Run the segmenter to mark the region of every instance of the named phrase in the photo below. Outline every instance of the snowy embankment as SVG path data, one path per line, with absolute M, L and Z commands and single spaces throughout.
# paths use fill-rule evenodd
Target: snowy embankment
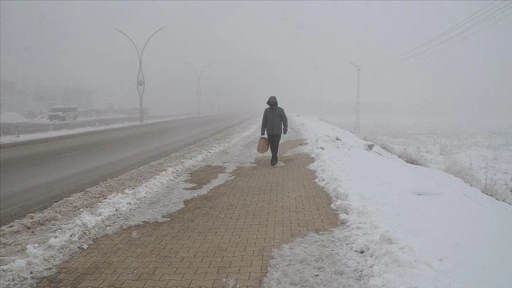
M 264 283 L 266 287 L 387 287 L 391 288 L 408 287 L 458 287 L 462 288 L 477 287 L 512 288 L 512 206 L 494 199 L 446 172 L 408 164 L 377 146 L 370 150 L 367 143 L 349 132 L 313 118 L 293 117 L 292 125 L 298 126 L 308 143 L 303 149 L 314 157 L 316 161 L 309 167 L 316 172 L 319 182 L 333 198 L 332 208 L 337 210 L 342 224 L 328 233 L 321 235 L 312 234 L 297 240 L 274 251 L 274 258 Z
M 162 159 L 139 168 L 73 195 L 56 203 L 46 210 L 29 215 L 8 225 L 2 226 L 0 230 L 0 287 L 33 287 L 39 279 L 52 273 L 57 265 L 81 249 L 87 249 L 94 239 L 121 229 L 146 222 L 165 221 L 167 215 L 183 207 L 186 200 L 208 192 L 212 188 L 230 179 L 232 170 L 241 165 L 251 165 L 256 155 L 254 146 L 259 136 L 259 126 L 255 122 L 249 123 L 245 122 L 238 125 Z M 189 190 L 185 189 L 195 185 L 186 183 L 188 173 L 204 165 L 221 166 L 227 168 L 219 177 L 199 190 Z

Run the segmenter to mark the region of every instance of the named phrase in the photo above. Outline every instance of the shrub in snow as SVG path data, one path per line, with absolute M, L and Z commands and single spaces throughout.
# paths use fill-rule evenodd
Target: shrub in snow
M 490 196 L 496 199 L 507 203 L 512 204 L 512 187 L 508 188 L 506 184 L 505 183 L 501 183 L 496 179 L 491 177 L 491 178 L 486 179 L 486 180 L 482 186 L 483 187 L 479 187 L 481 191 Z
M 486 176 L 485 180 L 483 181 L 471 171 L 471 168 L 467 168 L 459 162 L 453 159 L 451 159 L 444 169 L 444 171 L 454 176 L 459 178 L 468 184 L 480 190 L 487 195 L 492 197 L 496 199 L 507 203 L 512 205 L 512 191 L 507 191 L 506 183 L 501 183 L 496 179 L 492 177 Z
M 453 159 L 445 166 L 444 171 L 452 175 L 461 179 L 468 184 L 474 187 L 481 187 L 482 185 L 482 181 L 467 168 L 459 162 Z
M 439 154 L 445 156 L 451 155 L 452 154 L 452 150 L 450 146 L 446 143 L 441 140 L 439 142 Z
M 486 179 L 486 180 L 481 188 L 481 191 L 490 196 L 498 200 L 503 201 L 506 199 L 505 193 L 500 193 L 499 191 L 499 187 L 497 181 L 493 178 L 488 178 L 490 179 Z
M 396 155 L 406 162 L 413 165 L 428 167 L 428 161 L 424 156 L 419 153 L 413 153 L 408 150 L 405 149 L 400 152 Z
M 386 151 L 392 154 L 397 155 L 398 153 L 391 145 L 383 144 L 379 144 L 380 147 Z

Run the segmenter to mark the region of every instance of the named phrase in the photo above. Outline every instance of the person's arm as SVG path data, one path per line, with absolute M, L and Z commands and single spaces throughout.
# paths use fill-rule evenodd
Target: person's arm
M 264 136 L 265 134 L 265 130 L 267 122 L 266 115 L 266 110 L 265 110 L 263 115 L 261 129 L 261 136 Z
M 284 109 L 281 111 L 283 112 L 282 115 L 283 129 L 283 133 L 286 134 L 287 134 L 288 128 L 288 124 L 287 117 L 284 111 Z

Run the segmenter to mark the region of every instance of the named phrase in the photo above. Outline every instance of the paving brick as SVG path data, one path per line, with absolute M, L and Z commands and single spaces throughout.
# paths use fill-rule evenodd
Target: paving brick
M 227 278 L 232 279 L 239 280 L 243 279 L 244 280 L 249 280 L 250 274 L 251 273 L 229 273 L 227 277 Z
M 214 283 L 212 287 L 217 288 L 221 288 L 221 287 L 223 288 L 230 287 L 226 285 L 226 280 L 224 279 L 221 280 L 214 280 Z
M 155 280 L 160 280 L 161 276 L 165 274 L 149 274 L 143 273 L 139 278 L 138 280 L 152 280 L 157 281 Z
M 166 287 L 189 287 L 191 282 L 193 282 L 190 280 L 170 280 L 167 285 Z
M 197 273 L 206 273 L 215 274 L 220 273 L 219 270 L 221 268 L 215 267 L 211 267 L 213 268 L 208 267 L 208 268 L 199 267 L 197 270 Z
M 133 281 L 135 280 L 127 280 L 123 283 L 123 287 L 144 287 L 147 281 L 145 280 L 137 281 L 139 280 Z
M 227 273 L 206 273 L 204 280 L 221 280 L 226 279 L 227 275 Z
M 182 280 L 204 280 L 206 273 L 193 273 L 189 274 L 183 274 L 183 276 Z
M 241 267 L 240 269 L 240 273 L 242 273 L 255 272 L 260 273 L 262 269 L 261 270 L 262 266 L 250 266 L 248 267 Z
M 169 281 L 170 280 L 148 280 L 145 285 L 144 288 L 151 288 L 162 287 L 166 287 Z
M 178 274 L 172 273 L 174 274 L 165 274 L 161 275 L 160 280 L 182 280 L 184 274 Z
M 79 288 L 90 287 L 97 287 L 101 285 L 104 281 L 105 280 L 86 280 L 82 282 L 81 282 L 79 286 L 78 286 Z M 60 284 L 62 284 L 61 282 Z
M 259 280 L 239 280 L 237 283 L 239 288 L 259 288 L 261 285 Z
M 214 281 L 215 280 L 193 280 L 190 285 L 189 287 L 202 287 L 200 288 L 209 287 L 213 287 Z

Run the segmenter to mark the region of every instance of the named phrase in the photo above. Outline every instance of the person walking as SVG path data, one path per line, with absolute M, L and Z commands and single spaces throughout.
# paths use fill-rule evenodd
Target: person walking
M 261 128 L 261 136 L 264 136 L 266 131 L 271 152 L 272 156 L 271 161 L 271 166 L 275 166 L 278 161 L 278 150 L 281 137 L 281 134 L 287 134 L 288 126 L 287 116 L 286 115 L 283 108 L 279 107 L 277 99 L 275 96 L 270 96 L 267 102 L 268 108 L 265 109 L 263 116 Z

